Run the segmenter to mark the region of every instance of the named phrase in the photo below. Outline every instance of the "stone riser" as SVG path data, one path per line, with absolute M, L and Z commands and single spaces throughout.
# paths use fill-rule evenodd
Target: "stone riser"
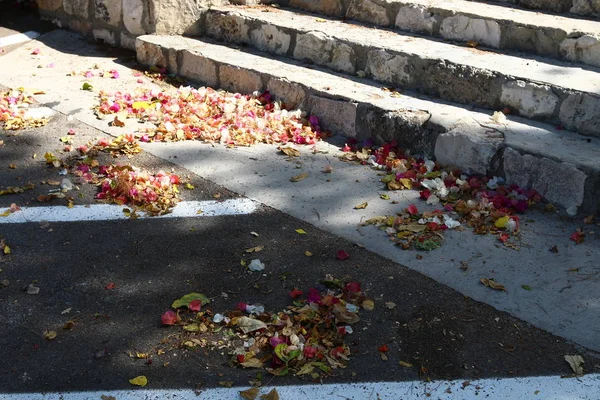
M 508 107 L 513 112 L 528 118 L 555 123 L 585 135 L 600 137 L 600 74 L 578 69 L 538 63 L 530 66 L 527 60 L 464 48 L 420 38 L 397 35 L 392 32 L 345 24 L 332 20 L 316 22 L 314 17 L 281 10 L 263 12 L 259 9 L 234 9 L 220 8 L 209 10 L 201 23 L 209 36 L 223 42 L 248 44 L 260 50 L 327 67 L 340 72 L 365 76 L 386 84 L 461 103 L 498 110 Z M 513 62 L 522 75 L 518 75 L 509 67 Z M 578 87 L 573 83 L 579 81 Z
M 487 115 L 469 111 L 455 106 L 438 104 L 404 95 L 400 98 L 391 97 L 371 84 L 357 82 L 321 71 L 191 39 L 153 36 L 142 36 L 136 42 L 138 61 L 143 64 L 165 66 L 171 72 L 213 87 L 246 93 L 267 89 L 277 98 L 293 108 L 299 107 L 319 117 L 322 126 L 336 133 L 361 139 L 371 137 L 381 142 L 395 140 L 404 148 L 436 158 L 443 164 L 448 164 L 476 173 L 501 175 L 511 182 L 539 190 L 550 202 L 566 207 L 579 206 L 590 212 L 599 208 L 600 188 L 600 147 L 583 141 L 575 135 L 564 137 L 542 128 L 511 122 L 506 126 L 494 125 Z
M 515 5 L 522 8 L 549 12 L 554 13 L 570 13 L 592 19 L 600 18 L 600 2 L 596 0 L 489 0 L 489 2 L 496 3 L 502 5 Z M 317 12 L 332 16 L 341 17 L 345 16 L 352 3 L 358 3 L 367 2 L 370 0 L 278 0 L 276 1 L 238 0 L 237 3 L 245 4 L 270 3 L 277 3 L 283 6 L 288 6 L 312 12 Z M 389 3 L 389 1 L 378 1 L 379 5 Z M 477 0 L 470 0 L 473 2 L 480 2 Z M 484 4 L 488 1 L 482 1 Z
M 342 15 L 346 18 L 378 26 L 413 32 L 455 41 L 467 42 L 471 41 L 490 48 L 522 51 L 543 56 L 600 67 L 600 22 L 584 21 L 576 19 L 551 16 L 529 11 L 507 9 L 501 6 L 469 2 L 462 0 L 389 0 L 385 2 L 379 2 L 368 0 L 354 0 L 348 3 L 339 2 L 333 13 L 330 3 L 293 1 L 288 4 L 304 9 L 309 9 L 313 12 L 330 15 Z

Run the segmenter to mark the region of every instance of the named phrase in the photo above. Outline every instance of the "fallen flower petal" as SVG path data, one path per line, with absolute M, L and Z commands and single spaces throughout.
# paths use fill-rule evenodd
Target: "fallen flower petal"
M 336 257 L 338 260 L 342 260 L 342 261 L 347 259 L 351 256 L 348 253 L 343 250 L 339 250 L 336 255 Z
M 174 325 L 177 321 L 178 320 L 177 315 L 174 311 L 170 310 L 167 310 L 161 317 L 162 323 L 165 325 Z

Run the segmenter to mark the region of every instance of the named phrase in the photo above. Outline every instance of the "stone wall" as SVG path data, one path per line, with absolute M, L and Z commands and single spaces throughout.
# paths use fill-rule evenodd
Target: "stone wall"
M 158 34 L 185 34 L 192 35 L 199 32 L 198 21 L 203 10 L 212 5 L 222 5 L 230 2 L 226 0 L 36 0 L 41 16 L 54 22 L 57 26 L 69 29 L 112 45 L 133 49 L 135 48 L 135 37 L 140 35 L 153 33 Z

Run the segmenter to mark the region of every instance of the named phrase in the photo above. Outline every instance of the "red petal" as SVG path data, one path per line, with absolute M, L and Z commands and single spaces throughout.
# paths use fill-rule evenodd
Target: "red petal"
M 165 325 L 174 325 L 177 321 L 177 315 L 174 311 L 170 310 L 167 310 L 161 317 L 162 323 Z
M 352 293 L 357 293 L 361 292 L 361 288 L 360 283 L 356 282 L 350 282 L 345 286 L 344 290 L 347 292 Z
M 389 350 L 387 345 L 383 345 L 379 347 L 378 346 L 378 351 L 382 353 L 385 353 L 389 351 L 387 350 Z
M 289 292 L 290 297 L 295 298 L 296 298 L 302 295 L 304 293 L 300 290 L 296 289 L 293 290 Z
M 112 282 L 108 284 L 105 287 L 106 290 L 110 290 L 114 289 L 116 285 L 114 285 L 116 284 Z
M 351 256 L 348 253 L 343 250 L 339 250 L 337 253 L 336 258 L 340 260 L 345 260 L 349 258 Z
M 197 299 L 198 300 L 193 300 L 193 301 L 189 303 L 188 308 L 189 310 L 194 311 L 200 311 L 202 304 L 201 300 Z
M 418 210 L 415 204 L 412 204 L 407 208 L 407 212 L 412 215 L 414 215 L 418 214 Z

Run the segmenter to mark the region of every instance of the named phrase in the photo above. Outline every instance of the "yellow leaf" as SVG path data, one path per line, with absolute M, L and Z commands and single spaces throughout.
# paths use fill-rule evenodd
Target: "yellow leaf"
M 4 245 L 4 249 L 3 250 L 4 254 L 8 255 L 9 254 L 11 253 L 11 250 L 9 246 L 8 245 Z
M 509 216 L 505 216 L 496 220 L 495 225 L 495 227 L 500 228 L 505 228 L 510 218 Z
M 55 331 L 45 331 L 44 336 L 45 339 L 48 340 L 52 340 L 56 338 L 57 334 Z
M 368 202 L 365 202 L 355 206 L 354 209 L 366 209 L 368 205 Z
M 302 229 L 296 229 L 295 231 L 299 234 L 307 234 L 307 232 Z
M 374 306 L 374 301 L 369 299 L 367 299 L 363 301 L 362 305 L 365 310 L 370 311 L 374 310 L 375 304 Z
M 139 386 L 143 387 L 147 385 L 148 381 L 146 376 L 142 375 L 131 379 L 128 381 L 133 385 Z
M 506 291 L 506 289 L 503 285 L 496 282 L 492 279 L 485 278 L 481 278 L 480 280 L 482 284 L 483 284 L 487 287 L 491 288 L 495 290 L 504 291 Z
M 305 251 L 305 256 L 310 257 L 314 254 L 309 251 Z
M 7 209 L 7 210 L 0 214 L 0 217 L 6 217 L 10 215 L 11 214 L 11 210 L 9 209 Z
M 192 184 L 188 182 L 188 183 L 185 184 L 185 188 L 189 190 L 193 190 L 195 188 Z
M 399 361 L 399 365 L 404 367 L 409 368 L 413 367 L 413 364 L 403 361 Z
M 304 172 L 300 174 L 291 178 L 290 181 L 293 182 L 298 182 L 308 177 L 308 173 Z
M 412 189 L 412 181 L 408 178 L 402 178 L 399 180 L 402 186 L 406 189 Z
M 298 151 L 297 149 L 290 147 L 280 147 L 280 150 L 285 154 L 288 156 L 293 157 L 299 157 L 300 155 L 299 149 Z
M 148 102 L 142 101 L 137 101 L 132 104 L 132 107 L 134 110 L 139 109 L 146 109 L 151 106 L 150 105 Z
M 264 246 L 258 246 L 250 248 L 249 248 L 244 251 L 247 253 L 258 252 L 263 250 L 264 248 Z

